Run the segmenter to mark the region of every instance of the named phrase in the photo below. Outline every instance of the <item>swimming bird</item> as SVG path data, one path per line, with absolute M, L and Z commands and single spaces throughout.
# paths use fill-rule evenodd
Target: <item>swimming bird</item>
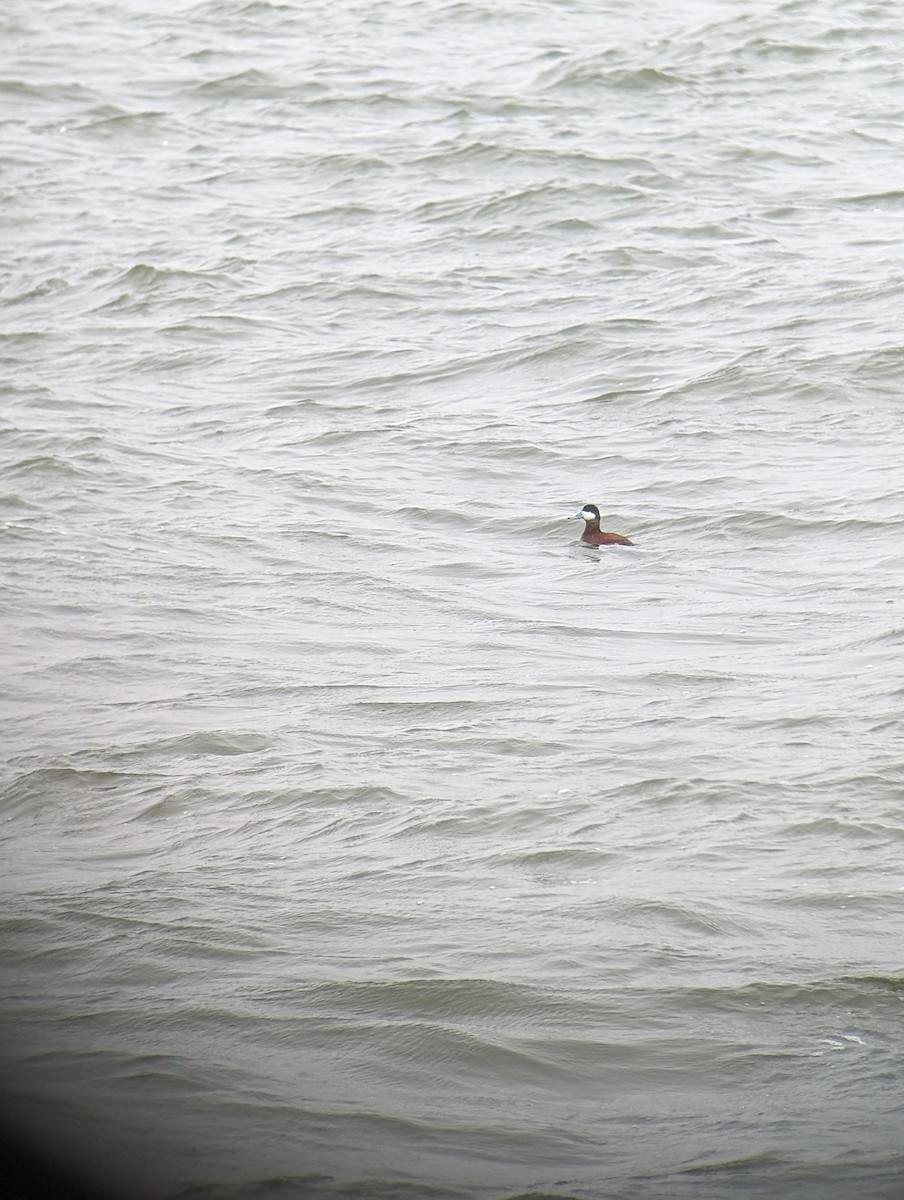
M 593 504 L 584 504 L 581 510 L 575 514 L 575 519 L 582 518 L 585 523 L 581 538 L 582 543 L 596 546 L 611 545 L 617 545 L 634 546 L 633 542 L 626 537 L 617 533 L 602 531 L 600 527 L 600 512 L 597 506 Z

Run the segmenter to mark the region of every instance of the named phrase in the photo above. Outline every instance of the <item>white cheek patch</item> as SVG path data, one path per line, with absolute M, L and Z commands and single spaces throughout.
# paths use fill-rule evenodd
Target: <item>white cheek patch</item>
M 587 522 L 591 521 L 595 519 L 595 514 L 584 508 L 581 513 L 582 518 Z

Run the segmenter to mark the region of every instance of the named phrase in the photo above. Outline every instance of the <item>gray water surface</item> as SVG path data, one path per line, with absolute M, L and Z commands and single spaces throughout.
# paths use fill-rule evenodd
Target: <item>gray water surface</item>
M 129 1199 L 492 1200 L 532 1193 L 597 1200 L 900 1198 L 904 1193 L 902 1050 L 904 419 L 904 30 L 897 5 L 864 0 L 610 3 L 570 0 L 101 3 L 8 1 L 2 19 L 2 601 L 4 610 L 0 1086 L 14 1125 Z M 637 548 L 587 549 L 570 514 L 590 500 Z

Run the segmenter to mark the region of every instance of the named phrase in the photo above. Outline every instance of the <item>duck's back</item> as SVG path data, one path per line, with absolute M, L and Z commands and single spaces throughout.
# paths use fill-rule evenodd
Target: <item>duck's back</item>
M 582 536 L 582 541 L 589 544 L 596 545 L 619 545 L 632 546 L 635 544 L 631 540 L 624 536 L 616 533 L 599 530 L 592 531 L 586 528 Z

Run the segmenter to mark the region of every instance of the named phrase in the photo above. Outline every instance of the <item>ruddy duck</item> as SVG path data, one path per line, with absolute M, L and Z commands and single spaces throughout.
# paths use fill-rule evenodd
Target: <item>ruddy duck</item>
M 595 546 L 615 545 L 634 546 L 633 542 L 626 537 L 617 533 L 602 531 L 600 527 L 600 512 L 595 504 L 585 504 L 579 512 L 575 514 L 575 519 L 580 518 L 584 520 L 585 524 L 581 539 L 583 543 Z

